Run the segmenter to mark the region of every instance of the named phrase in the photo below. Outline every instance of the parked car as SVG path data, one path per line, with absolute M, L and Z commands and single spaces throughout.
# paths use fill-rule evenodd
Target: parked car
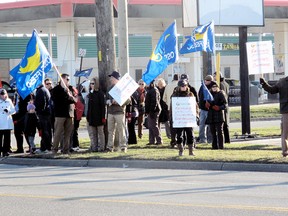
M 14 96 L 16 89 L 13 87 L 8 83 L 4 81 L 1 81 L 2 85 L 2 89 L 3 88 L 7 91 L 8 95 L 13 102 Z

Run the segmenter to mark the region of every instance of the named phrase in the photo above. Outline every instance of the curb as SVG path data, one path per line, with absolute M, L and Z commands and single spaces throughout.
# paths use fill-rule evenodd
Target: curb
M 87 160 L 48 159 L 42 159 L 20 158 L 11 158 L 3 158 L 0 160 L 0 164 L 18 165 L 33 166 L 56 166 L 75 167 L 79 167 L 118 168 L 130 168 L 153 169 L 173 169 L 196 170 L 202 170 L 225 171 L 247 171 L 270 172 L 288 172 L 288 166 L 285 164 L 264 164 L 242 163 L 213 162 L 201 162 L 161 161 L 130 160 L 95 160 L 91 159 Z

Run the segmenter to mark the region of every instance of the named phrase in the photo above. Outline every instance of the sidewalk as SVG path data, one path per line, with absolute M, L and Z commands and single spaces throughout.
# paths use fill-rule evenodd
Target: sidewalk
M 251 171 L 274 172 L 288 172 L 288 168 L 287 164 L 266 164 L 248 163 L 214 162 L 202 162 L 172 161 L 162 161 L 140 160 L 114 160 L 92 159 L 84 159 L 79 160 L 71 159 L 56 159 L 34 158 L 22 158 L 14 157 L 12 154 L 10 157 L 0 158 L 0 164 L 26 165 L 29 166 L 60 166 L 83 167 L 96 167 L 131 168 L 161 169 L 182 169 L 207 170 L 230 171 Z M 281 146 L 281 138 L 233 138 L 232 142 L 251 144 L 265 144 Z M 272 125 L 270 124 L 280 125 L 280 120 L 276 120 L 272 122 L 271 121 L 263 122 L 251 122 L 252 127 L 259 127 L 257 126 L 267 127 L 267 124 Z M 82 130 L 78 133 L 80 138 L 88 138 L 87 130 Z M 231 128 L 235 127 L 239 128 L 239 122 L 237 123 L 230 123 Z M 37 140 L 36 143 L 40 143 Z M 147 133 L 147 129 L 145 132 Z

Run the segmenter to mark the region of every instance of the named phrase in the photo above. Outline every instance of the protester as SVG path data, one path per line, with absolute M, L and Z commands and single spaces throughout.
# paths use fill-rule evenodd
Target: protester
M 184 131 L 185 131 L 186 138 L 190 156 L 194 156 L 193 148 L 194 146 L 194 141 L 193 128 L 191 127 L 187 127 L 177 128 L 173 127 L 176 131 L 177 139 L 177 143 L 179 151 L 179 156 L 183 156 L 184 154 L 184 139 L 183 141 Z M 172 98 L 175 97 L 195 97 L 191 91 L 190 93 L 190 90 L 188 86 L 188 82 L 184 79 L 185 80 L 180 80 L 178 83 L 178 87 L 174 93 L 173 92 Z M 196 118 L 199 114 L 199 109 L 197 103 L 195 108 L 196 110 Z M 173 105 L 171 102 L 171 109 L 170 113 L 173 119 L 172 113 Z
M 51 150 L 52 146 L 52 135 L 51 114 L 51 110 L 50 106 L 51 102 L 51 96 L 49 90 L 42 84 L 37 88 L 35 97 L 34 104 L 36 108 L 36 112 L 39 119 L 41 130 L 42 128 L 42 135 L 40 145 L 40 152 L 45 153 L 46 153 Z M 30 150 L 31 148 L 31 142 L 30 144 Z
M 165 127 L 166 136 L 170 139 L 171 139 L 171 133 L 169 121 L 169 115 L 168 106 L 164 100 L 163 99 L 164 91 L 165 93 L 166 84 L 165 80 L 163 78 L 159 78 L 157 83 L 157 87 L 159 91 L 160 95 L 160 100 L 161 112 L 159 116 L 158 126 L 161 134 L 161 123 L 164 123 Z
M 50 114 L 50 118 L 52 133 L 52 137 L 53 139 L 54 131 L 54 125 L 55 121 L 54 108 L 53 99 L 52 101 L 51 97 L 50 98 L 49 102 Z M 53 87 L 53 83 L 51 79 L 50 78 L 46 78 L 44 81 L 45 87 L 49 90 L 50 94 L 50 97 L 51 96 L 51 92 L 54 86 Z
M 15 108 L 11 100 L 8 96 L 7 91 L 4 89 L 0 89 L 0 108 L 1 106 L 0 115 L 0 156 L 6 157 L 9 156 L 9 152 L 11 147 L 10 145 L 11 141 L 11 129 L 12 131 L 14 127 L 13 125 L 12 114 L 16 113 L 15 112 Z
M 41 125 L 39 120 L 40 120 L 36 114 L 35 108 L 36 109 L 35 105 L 33 103 L 29 103 L 27 106 L 27 112 L 25 116 L 24 123 L 24 133 L 27 138 L 28 138 L 29 142 L 29 148 L 30 154 L 35 154 L 36 150 L 35 140 L 36 128 L 38 128 L 40 138 L 42 135 Z
M 168 106 L 168 113 L 170 113 L 171 109 L 170 105 L 171 101 L 170 102 L 171 97 L 174 92 L 174 91 L 178 84 L 178 78 L 179 80 L 178 74 L 174 74 L 172 82 L 165 87 L 164 95 L 163 96 L 163 100 Z M 176 133 L 175 128 L 174 130 L 171 123 L 172 121 L 172 119 L 169 119 L 170 130 L 171 138 L 170 144 L 172 148 L 174 148 L 176 144 Z
M 55 121 L 54 128 L 55 130 L 53 140 L 53 146 L 52 150 L 54 154 L 58 152 L 59 144 L 63 138 L 63 145 L 62 154 L 68 154 L 69 152 L 70 142 L 70 138 L 73 131 L 73 127 L 74 121 L 73 123 L 75 104 L 77 102 L 77 98 L 73 91 L 72 86 L 69 85 L 70 78 L 68 74 L 62 74 L 61 79 L 57 86 L 53 88 L 51 97 L 53 101 L 54 105 Z
M 157 144 L 155 145 L 161 145 L 162 143 L 162 139 L 160 131 L 158 125 L 159 117 L 161 110 L 160 99 L 160 95 L 159 91 L 156 87 L 155 85 L 155 81 L 153 80 L 147 89 L 147 92 L 145 100 L 145 112 L 148 117 L 149 138 L 149 142 L 148 145 L 152 145 Z M 156 139 L 156 143 L 155 142 Z
M 226 143 L 230 143 L 230 134 L 229 130 L 230 116 L 229 105 L 227 104 L 227 106 L 225 110 L 224 111 L 225 115 L 225 119 L 223 127 L 224 137 L 224 142 Z M 223 90 L 225 93 L 227 102 L 230 100 L 228 100 L 229 96 L 229 89 L 230 87 L 228 83 L 226 82 L 224 77 L 220 71 L 220 90 Z M 214 80 L 216 80 L 216 71 L 214 74 Z
M 108 135 L 107 152 L 112 152 L 117 149 L 116 148 L 115 144 L 114 146 L 115 136 L 115 132 L 119 133 L 118 134 L 119 142 L 119 146 L 122 152 L 127 152 L 127 147 L 125 131 L 126 126 L 125 123 L 125 112 L 126 106 L 130 101 L 129 99 L 121 106 L 117 103 L 115 99 L 109 95 L 107 99 L 106 103 L 108 106 L 108 116 L 107 120 L 108 128 Z M 111 89 L 117 84 L 120 79 L 120 75 L 117 71 L 113 71 L 109 76 L 111 85 L 110 89 Z M 117 131 L 116 129 L 117 126 Z
M 209 124 L 213 139 L 212 144 L 212 149 L 223 149 L 224 147 L 224 142 L 223 125 L 225 120 L 225 116 L 224 111 L 225 110 L 227 106 L 227 102 L 226 97 L 224 91 L 220 90 L 219 86 L 216 82 L 212 81 L 211 82 L 211 93 L 214 99 L 213 101 L 206 101 L 205 105 L 208 110 L 208 115 L 206 120 L 206 124 Z
M 77 102 L 75 103 L 74 118 L 73 131 L 71 135 L 70 142 L 70 152 L 78 151 L 80 146 L 79 144 L 78 131 L 80 124 L 84 111 L 84 104 L 81 93 L 75 88 L 73 86 L 73 92 L 75 96 L 76 94 Z
M 25 115 L 27 111 L 27 106 L 29 102 L 34 100 L 34 95 L 32 94 L 28 95 L 26 98 L 22 99 L 19 95 L 17 91 L 14 97 L 15 99 L 15 105 L 16 113 L 13 114 L 12 119 L 13 117 L 14 129 L 14 135 L 16 140 L 17 146 L 17 150 L 12 153 L 18 154 L 19 153 L 24 153 L 24 149 L 23 144 L 24 140 L 23 135 L 24 137 L 24 121 Z M 29 142 L 28 137 L 25 136 L 25 139 L 28 145 L 29 146 L 30 146 Z
M 264 89 L 265 90 L 270 93 L 273 94 L 279 93 L 280 112 L 282 116 L 281 121 L 281 133 L 282 153 L 283 157 L 287 157 L 288 155 L 288 75 L 287 77 L 281 78 L 276 84 L 272 86 L 267 83 L 264 78 L 260 78 L 260 83 Z
M 86 97 L 85 102 L 85 114 L 87 121 L 87 127 L 88 133 L 90 140 L 90 150 L 93 152 L 103 152 L 105 149 L 105 147 L 104 124 L 106 123 L 106 100 L 104 92 L 100 89 L 99 80 L 100 79 L 94 78 L 90 81 L 89 93 Z
M 199 119 L 199 133 L 198 142 L 201 143 L 211 143 L 212 139 L 212 137 L 209 126 L 207 124 L 206 126 L 206 121 L 208 114 L 208 110 L 205 106 L 206 100 L 204 99 L 204 95 L 203 90 L 204 86 L 201 85 L 201 86 L 198 93 L 199 101 L 200 114 Z M 212 89 L 211 88 L 211 82 L 213 81 L 213 77 L 211 75 L 207 75 L 204 80 L 204 83 L 208 90 Z
M 137 99 L 136 101 L 137 93 L 137 92 L 138 91 L 134 92 L 130 98 L 130 102 L 126 107 L 126 117 L 128 129 L 128 144 L 137 144 L 137 139 L 135 129 L 135 124 L 139 114 L 138 110 Z
M 136 91 L 136 99 L 138 107 L 138 119 L 137 117 L 138 123 L 138 138 L 141 139 L 143 135 L 143 127 L 145 112 L 145 99 L 146 95 L 145 84 L 143 80 L 141 78 L 138 82 L 139 87 L 138 88 Z

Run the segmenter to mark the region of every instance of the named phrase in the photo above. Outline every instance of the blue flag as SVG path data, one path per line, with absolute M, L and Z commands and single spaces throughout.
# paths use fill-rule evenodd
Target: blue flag
M 23 99 L 36 89 L 43 81 L 46 73 L 51 70 L 52 64 L 52 59 L 49 54 L 44 44 L 38 34 L 34 29 L 32 35 L 28 43 L 26 48 L 26 52 L 24 56 L 18 65 L 10 71 L 10 74 L 16 82 L 16 86 L 19 94 Z
M 214 99 L 211 93 L 206 86 L 203 80 L 202 84 L 202 88 L 203 94 L 204 97 L 202 98 L 206 101 L 214 101 Z
M 214 28 L 214 23 L 213 21 L 209 23 L 201 26 L 199 26 L 193 30 L 192 35 L 193 36 L 186 36 L 185 38 L 187 39 L 185 43 L 179 51 L 180 54 L 183 54 L 195 52 L 199 51 L 214 52 L 215 41 Z
M 176 25 L 176 21 L 174 21 L 165 31 L 160 38 L 157 45 L 154 50 L 151 56 L 146 69 L 142 77 L 142 80 L 148 85 L 159 75 L 167 68 L 167 66 L 177 61 L 178 59 L 178 49 Z
M 83 70 L 79 71 L 81 70 L 75 72 L 74 76 L 76 77 L 80 77 L 83 76 L 87 78 L 89 77 L 93 69 L 94 68 L 90 68 L 90 69 Z

